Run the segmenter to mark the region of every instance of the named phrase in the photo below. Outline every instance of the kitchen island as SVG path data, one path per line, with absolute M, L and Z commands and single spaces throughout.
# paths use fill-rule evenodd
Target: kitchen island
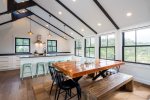
M 54 62 L 60 61 L 64 61 L 71 60 L 73 56 L 72 54 L 68 53 L 55 53 L 57 54 L 52 54 L 40 55 L 36 56 L 38 55 L 31 55 L 33 54 L 27 55 L 14 55 L 16 54 L 12 55 L 14 54 L 8 55 L 9 54 L 0 56 L 0 71 L 10 70 L 19 69 L 20 69 L 20 77 L 22 73 L 22 65 L 26 63 L 31 63 L 32 65 L 32 72 L 35 77 L 36 71 L 36 67 L 38 62 L 44 62 L 45 64 L 46 70 L 45 72 L 49 71 L 48 70 L 48 63 L 52 61 L 56 61 Z M 24 76 L 26 77 L 31 76 L 30 73 L 26 73 Z M 43 74 L 43 72 L 40 68 L 39 70 L 39 74 Z M 25 72 L 28 72 L 29 70 L 30 69 L 25 69 Z

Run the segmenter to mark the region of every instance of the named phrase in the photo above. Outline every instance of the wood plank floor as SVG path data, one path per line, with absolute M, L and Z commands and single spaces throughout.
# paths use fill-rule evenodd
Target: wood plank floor
M 8 71 L 0 72 L 0 100 L 35 100 L 35 99 L 32 87 L 35 84 L 43 84 L 48 81 L 50 81 L 50 77 L 49 75 L 45 76 L 39 76 L 41 77 L 30 79 L 32 78 L 27 78 L 22 81 L 19 77 L 19 70 L 16 70 L 12 71 Z M 108 96 L 102 100 L 150 100 L 150 99 L 148 99 L 150 95 L 150 87 L 146 85 L 141 84 L 136 82 L 134 86 L 134 92 L 130 93 L 132 92 L 115 91 L 117 92 L 112 93 L 112 95 Z M 92 82 L 91 79 L 86 79 L 84 78 L 79 81 L 81 85 L 81 87 L 85 87 L 83 86 L 89 83 Z M 52 95 L 50 100 L 53 100 L 53 97 L 54 93 L 52 93 Z M 77 100 L 77 98 L 75 98 L 71 100 Z M 61 97 L 60 100 L 63 100 Z

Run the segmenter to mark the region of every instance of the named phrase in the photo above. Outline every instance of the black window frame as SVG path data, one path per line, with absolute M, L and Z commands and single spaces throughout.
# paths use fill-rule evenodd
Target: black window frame
M 57 40 L 47 40 L 47 53 L 56 53 L 57 51 Z M 56 47 L 56 51 L 49 52 L 48 49 L 49 45 L 48 44 L 49 41 L 55 41 L 56 42 L 56 46 L 49 46 L 53 48 L 54 47 Z
M 18 54 L 30 54 L 31 45 L 30 42 L 30 38 L 27 38 L 15 37 L 15 53 Z M 16 49 L 17 46 L 29 46 L 29 52 L 17 52 Z M 16 43 L 17 39 L 28 39 L 29 41 L 29 45 L 18 45 L 16 44 L 17 42 Z
M 112 34 L 101 35 L 99 38 L 99 58 L 102 59 L 111 60 L 115 60 L 115 45 L 113 46 L 109 46 L 108 43 L 109 43 L 108 40 L 108 35 L 114 34 L 116 33 L 110 33 Z M 109 48 L 113 48 L 114 50 L 114 59 L 108 59 L 107 56 L 108 58 L 107 53 L 107 49 Z M 107 46 L 101 46 L 101 36 L 107 36 Z M 101 55 L 101 48 L 106 48 L 106 58 L 102 58 Z M 114 39 L 115 39 L 115 38 L 114 37 Z
M 139 47 L 150 47 L 150 45 L 137 45 L 137 31 L 141 29 L 143 29 L 150 28 L 150 27 L 145 27 L 147 28 L 138 28 L 131 30 L 133 29 L 126 30 L 128 31 L 123 31 L 122 34 L 122 60 L 125 62 L 130 63 L 141 64 L 146 65 L 150 65 L 150 63 L 145 63 L 137 62 L 137 54 L 136 50 L 137 52 L 136 48 Z M 126 61 L 125 58 L 125 54 L 124 56 L 125 52 L 125 47 L 131 47 L 135 48 L 135 61 L 134 62 L 132 61 Z M 130 31 L 135 31 L 135 45 L 129 45 L 125 46 L 125 32 L 129 32 Z
M 81 52 L 82 50 L 82 44 L 81 45 L 81 47 L 78 47 L 77 46 L 77 42 L 79 42 L 80 41 L 82 43 L 81 41 L 79 40 L 76 40 L 75 43 L 75 51 L 74 49 L 75 53 L 74 52 L 75 56 L 82 57 L 82 55 L 80 55 L 79 51 L 80 53 L 80 49 L 78 48 L 81 48 Z M 78 50 L 78 54 L 76 53 Z
M 95 58 L 95 46 L 93 47 L 91 47 L 91 38 L 92 38 L 96 39 L 93 37 L 89 37 L 90 39 L 90 47 L 88 47 L 87 46 L 86 41 L 86 39 L 88 39 L 87 37 L 84 41 L 85 45 L 84 50 L 84 57 L 91 58 Z M 86 54 L 86 49 L 88 48 L 89 50 L 89 56 L 90 54 L 90 48 L 94 48 L 94 57 L 88 56 Z

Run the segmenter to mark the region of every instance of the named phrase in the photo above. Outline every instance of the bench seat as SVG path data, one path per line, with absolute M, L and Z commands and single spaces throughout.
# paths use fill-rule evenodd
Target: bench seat
M 121 87 L 122 87 L 127 90 L 131 92 L 133 91 L 133 77 L 130 75 L 125 74 L 121 73 L 117 73 L 117 74 L 112 75 L 105 78 L 101 80 L 97 81 L 94 82 L 88 85 L 82 89 L 83 91 L 83 98 L 86 100 L 101 100 L 101 98 L 102 98 L 116 90 L 120 88 Z

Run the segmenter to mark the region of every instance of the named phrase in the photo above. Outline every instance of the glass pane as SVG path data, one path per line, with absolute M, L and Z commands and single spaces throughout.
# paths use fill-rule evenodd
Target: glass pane
M 16 45 L 23 45 L 23 39 L 16 39 Z
M 91 47 L 95 47 L 95 38 L 92 37 L 91 40 Z
M 78 57 L 78 50 L 76 50 L 76 54 Z
M 94 57 L 95 55 L 95 48 L 90 48 L 90 57 Z
M 79 56 L 82 56 L 82 50 L 79 50 Z
M 104 47 L 102 46 L 107 46 L 107 36 L 105 35 L 106 36 L 101 36 L 101 46 Z
M 125 46 L 130 45 L 135 45 L 135 31 L 131 31 L 129 32 L 125 32 L 124 36 L 125 40 Z
M 53 51 L 56 52 L 56 47 L 53 47 Z
M 29 52 L 29 46 L 16 46 L 16 52 L 20 53 L 19 52 L 21 53 L 22 52 Z
M 86 41 L 86 47 L 90 47 L 90 38 L 87 38 Z
M 52 47 L 48 47 L 48 52 L 52 52 Z
M 100 51 L 100 55 L 101 57 L 100 58 L 106 59 L 106 48 L 101 48 Z
M 136 58 L 137 62 L 144 63 L 150 63 L 150 47 L 137 47 L 136 50 L 137 51 L 136 55 L 137 59 Z
M 78 42 L 78 47 L 83 47 L 81 45 L 81 41 Z
M 137 33 L 136 31 L 137 34 L 137 45 L 150 45 L 150 28 L 146 29 L 137 30 Z
M 135 62 L 135 47 L 125 47 L 124 50 L 124 60 L 126 61 Z
M 107 48 L 107 59 L 114 59 L 115 56 L 114 51 L 115 53 L 114 48 Z
M 52 41 L 52 46 L 56 46 L 56 41 Z
M 89 53 L 90 55 L 89 48 L 86 48 L 86 57 L 88 57 L 90 56 Z
M 24 45 L 29 45 L 29 39 L 24 39 L 23 44 Z
M 108 46 L 115 46 L 115 35 L 114 34 L 110 34 L 109 36 L 108 34 Z
M 48 41 L 48 46 L 52 46 L 52 41 Z

